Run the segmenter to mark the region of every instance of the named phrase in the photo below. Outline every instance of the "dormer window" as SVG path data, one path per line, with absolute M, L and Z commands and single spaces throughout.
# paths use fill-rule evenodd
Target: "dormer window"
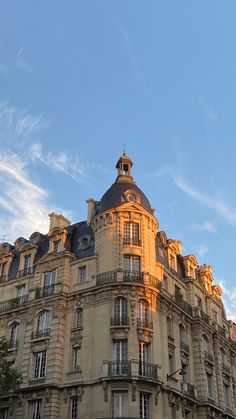
M 61 240 L 55 240 L 54 242 L 53 240 L 52 247 L 52 251 L 54 252 L 58 252 L 60 248 L 60 244 Z
M 0 266 L 0 276 L 2 279 L 6 279 L 7 273 L 7 262 L 3 262 Z
M 24 256 L 24 265 L 23 269 L 25 274 L 29 273 L 30 267 L 31 255 L 28 255 Z
M 171 269 L 176 270 L 176 258 L 171 254 L 170 253 L 169 261 L 170 267 Z

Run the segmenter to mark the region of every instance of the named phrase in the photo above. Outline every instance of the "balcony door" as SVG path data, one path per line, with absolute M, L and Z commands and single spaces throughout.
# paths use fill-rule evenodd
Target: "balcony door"
M 115 391 L 113 392 L 112 409 L 112 417 L 117 418 L 121 418 L 128 417 L 128 392 L 126 391 Z
M 124 255 L 123 260 L 123 267 L 125 271 L 133 272 L 136 273 L 140 273 L 140 257 L 138 256 L 128 255 Z
M 139 371 L 140 375 L 150 375 L 148 374 L 149 362 L 149 344 L 142 342 L 140 342 L 139 345 Z
M 127 357 L 128 347 L 127 340 L 117 340 L 113 341 L 113 371 L 113 375 L 127 375 L 128 373 L 128 364 Z
M 54 292 L 54 288 L 56 280 L 56 271 L 53 271 L 45 273 L 44 278 L 44 294 L 47 295 L 52 295 Z
M 128 321 L 128 310 L 127 299 L 124 297 L 119 297 L 115 300 L 114 307 L 114 322 L 116 326 L 118 326 L 127 325 Z

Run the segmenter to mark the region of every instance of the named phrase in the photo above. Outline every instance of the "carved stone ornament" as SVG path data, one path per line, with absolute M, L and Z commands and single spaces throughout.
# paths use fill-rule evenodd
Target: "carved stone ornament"
M 168 396 L 168 400 L 170 408 L 171 407 L 175 406 L 176 402 L 175 397 L 173 393 L 169 393 Z
M 157 385 L 154 391 L 155 397 L 155 405 L 158 405 L 158 398 L 161 391 L 161 386 L 159 385 Z
M 136 381 L 132 381 L 132 401 L 136 401 L 136 395 L 137 387 L 137 383 Z

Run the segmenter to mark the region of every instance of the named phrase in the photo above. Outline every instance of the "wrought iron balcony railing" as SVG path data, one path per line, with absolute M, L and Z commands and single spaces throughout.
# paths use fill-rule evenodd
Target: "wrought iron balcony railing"
M 33 274 L 35 270 L 35 267 L 26 267 L 28 268 L 24 268 L 23 270 L 18 271 L 18 275 L 16 276 L 20 277 L 27 276 Z
M 129 361 L 113 361 L 108 363 L 108 375 L 109 377 L 120 376 L 128 376 L 128 378 L 131 374 L 131 362 Z
M 181 295 L 176 294 L 174 297 L 174 300 L 177 305 L 184 311 L 191 316 L 193 315 L 193 311 L 192 306 L 183 299 Z
M 29 295 L 23 295 L 25 296 L 18 297 L 8 300 L 4 301 L 0 303 L 0 312 L 9 310 L 13 310 L 18 308 L 25 304 L 27 302 L 28 296 Z
M 204 353 L 204 360 L 212 364 L 214 363 L 214 356 L 210 353 L 206 351 Z
M 144 362 L 140 362 L 139 365 L 139 375 L 143 377 L 146 377 L 154 379 L 158 379 L 158 368 L 156 364 L 153 364 Z
M 41 288 L 36 288 L 35 297 L 37 299 L 50 296 L 54 294 L 55 292 L 55 286 L 58 284 L 52 284 L 54 285 L 45 286 Z
M 190 348 L 189 350 L 189 345 L 185 342 L 181 340 L 180 343 L 180 349 L 186 353 L 189 354 Z
M 137 318 L 137 327 L 141 329 L 148 329 L 153 330 L 153 321 L 149 320 L 150 319 Z
M 120 317 L 112 317 L 110 321 L 110 325 L 113 327 L 118 327 L 129 326 L 129 318 L 126 316 L 122 316 Z
M 134 271 L 130 271 L 126 270 L 124 271 L 123 272 L 123 280 L 129 282 L 143 282 L 144 278 L 143 272 Z
M 17 349 L 19 342 L 19 340 L 17 339 L 11 339 L 9 343 L 9 349 Z
M 222 368 L 222 372 L 228 375 L 230 375 L 230 367 L 227 365 L 223 363 L 222 362 L 221 370 Z
M 31 333 L 31 340 L 39 339 L 42 338 L 50 336 L 50 328 L 46 328 L 46 329 L 37 330 L 37 331 Z
M 140 248 L 141 244 L 141 240 L 140 240 L 137 238 L 123 238 L 123 245 L 126 246 L 139 246 Z
M 112 283 L 117 281 L 117 272 L 115 271 L 111 271 L 109 272 L 105 272 L 97 275 L 97 285 L 101 285 L 109 283 Z

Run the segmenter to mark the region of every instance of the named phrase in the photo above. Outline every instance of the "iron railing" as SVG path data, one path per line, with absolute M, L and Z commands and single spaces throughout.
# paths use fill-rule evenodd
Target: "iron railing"
M 127 271 L 128 270 L 124 271 L 123 272 L 123 280 L 129 282 L 143 282 L 143 272 Z
M 131 374 L 131 362 L 129 361 L 113 361 L 108 363 L 108 375 L 109 377 L 120 376 L 130 376 Z
M 18 297 L 4 301 L 0 303 L 0 309 L 1 313 L 3 311 L 12 310 L 16 309 L 20 307 L 26 303 L 28 298 L 28 295 L 23 295 L 25 296 Z
M 112 283 L 117 281 L 117 272 L 115 271 L 111 271 L 109 272 L 105 272 L 97 275 L 96 280 L 96 284 L 98 285 L 102 285 L 108 283 Z
M 209 362 L 213 364 L 214 362 L 214 356 L 210 353 L 206 351 L 204 353 L 204 357 L 205 361 Z
M 43 288 L 36 288 L 35 294 L 35 298 L 37 299 L 50 296 L 54 294 L 56 284 L 52 284 L 52 285 L 41 287 Z
M 184 311 L 191 316 L 193 316 L 193 311 L 192 306 L 188 303 L 181 297 L 177 294 L 174 296 L 174 300 L 177 305 Z
M 146 377 L 154 379 L 158 379 L 158 369 L 157 365 L 149 363 L 144 362 L 140 362 L 139 365 L 139 376 Z
M 16 276 L 20 277 L 27 276 L 33 274 L 35 270 L 35 267 L 26 267 L 28 268 L 24 268 L 23 270 L 18 271 L 18 275 Z
M 120 327 L 125 326 L 129 326 L 129 318 L 127 316 L 124 316 L 120 317 L 112 317 L 110 320 L 110 325 L 113 326 L 117 327 L 122 326 Z
M 42 338 L 50 336 L 50 328 L 46 328 L 46 329 L 37 330 L 37 331 L 31 333 L 31 340 L 39 339 Z
M 222 362 L 221 370 L 222 368 L 222 372 L 228 375 L 230 375 L 230 367 L 223 363 Z
M 137 318 L 137 327 L 143 329 L 149 329 L 153 330 L 153 321 L 149 320 L 150 319 Z
M 186 353 L 189 354 L 190 351 L 189 346 L 187 343 L 181 340 L 180 343 L 180 349 Z

